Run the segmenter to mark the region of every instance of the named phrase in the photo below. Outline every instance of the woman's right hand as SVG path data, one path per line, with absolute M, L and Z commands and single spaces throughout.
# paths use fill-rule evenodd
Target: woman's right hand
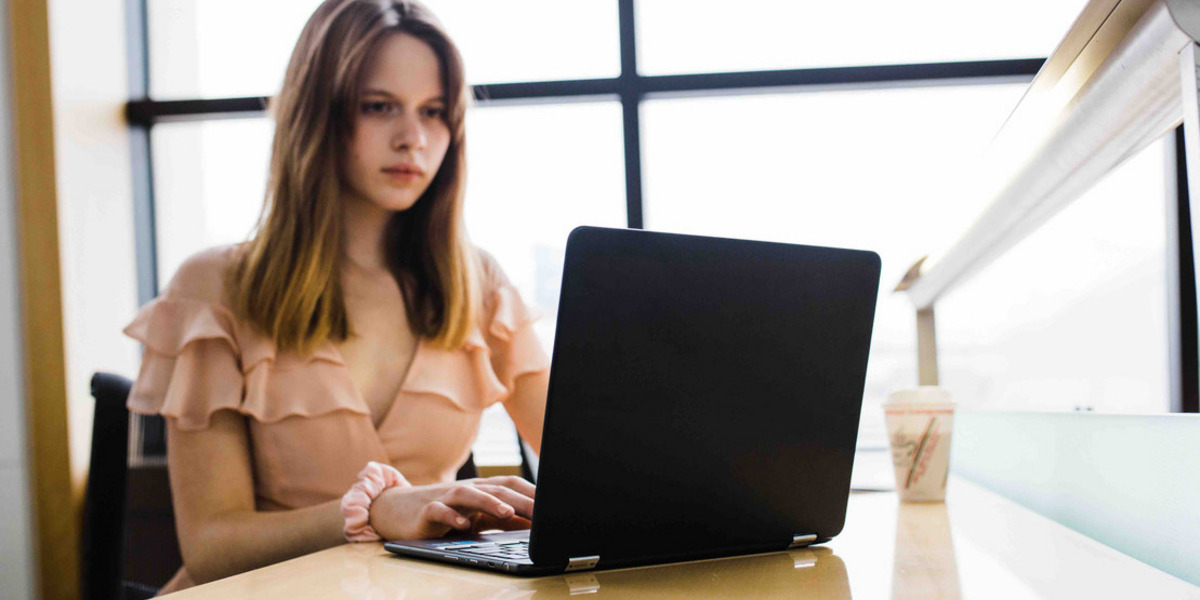
M 434 538 L 443 536 L 452 531 L 470 531 L 476 521 L 484 521 L 502 528 L 522 528 L 503 526 L 507 524 L 526 526 L 533 513 L 535 486 L 522 478 L 510 476 L 479 478 L 425 486 L 388 488 L 371 503 L 369 518 L 371 527 L 385 540 Z

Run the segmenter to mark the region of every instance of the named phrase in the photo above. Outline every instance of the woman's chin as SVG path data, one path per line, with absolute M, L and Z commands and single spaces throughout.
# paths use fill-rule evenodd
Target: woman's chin
M 416 198 L 388 196 L 377 196 L 371 199 L 371 203 L 384 210 L 395 212 L 402 212 L 411 208 L 416 203 Z

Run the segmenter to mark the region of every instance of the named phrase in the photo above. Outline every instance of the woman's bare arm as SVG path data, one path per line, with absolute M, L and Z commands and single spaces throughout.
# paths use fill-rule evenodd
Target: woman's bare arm
M 179 430 L 173 419 L 168 419 L 168 458 L 173 499 L 182 557 L 191 577 L 199 584 L 343 543 L 343 520 L 337 500 L 297 510 L 270 512 L 256 512 L 250 452 L 244 417 L 228 410 L 214 413 L 209 428 L 199 431 Z
M 182 556 L 190 577 L 200 584 L 344 543 L 340 498 L 301 509 L 259 512 L 255 507 L 251 456 L 243 416 L 226 409 L 213 414 L 209 428 L 199 431 L 178 430 L 173 419 L 168 419 L 168 458 L 176 522 Z M 441 536 L 453 529 L 470 529 L 471 523 L 459 519 L 487 515 L 498 521 L 532 516 L 534 487 L 518 478 L 488 478 L 434 485 L 389 489 L 371 504 L 370 523 L 382 536 L 392 538 Z

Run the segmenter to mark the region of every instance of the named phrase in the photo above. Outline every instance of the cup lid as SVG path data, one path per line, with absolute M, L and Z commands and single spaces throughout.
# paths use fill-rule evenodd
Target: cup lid
M 919 387 L 894 391 L 889 394 L 886 404 L 953 404 L 953 399 L 948 391 L 938 386 L 919 386 Z

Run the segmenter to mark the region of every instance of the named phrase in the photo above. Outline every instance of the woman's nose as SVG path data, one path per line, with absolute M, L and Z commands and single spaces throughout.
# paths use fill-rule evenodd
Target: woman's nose
M 404 114 L 397 119 L 396 129 L 393 134 L 392 141 L 393 149 L 400 149 L 407 148 L 411 149 L 424 147 L 426 143 L 426 132 L 418 116 L 413 114 Z

